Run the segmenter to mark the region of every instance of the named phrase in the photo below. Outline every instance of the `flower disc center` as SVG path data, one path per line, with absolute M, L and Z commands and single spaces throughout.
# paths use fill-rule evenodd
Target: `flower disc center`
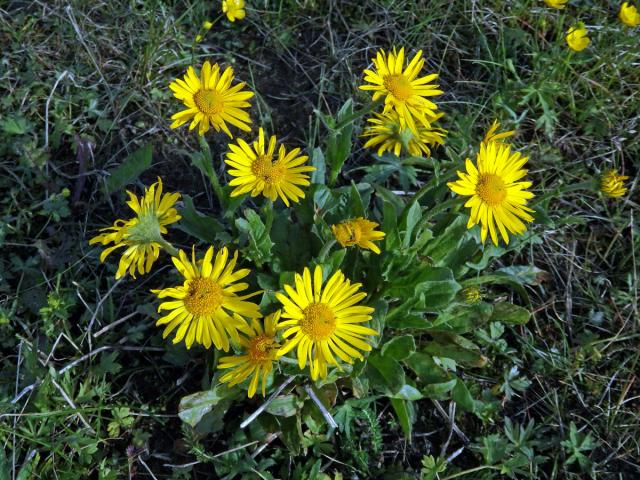
M 479 179 L 476 188 L 477 195 L 487 204 L 491 206 L 495 206 L 501 204 L 507 195 L 507 188 L 505 183 L 500 176 L 493 174 L 482 174 Z
M 247 351 L 251 361 L 254 362 L 261 362 L 274 360 L 275 353 L 279 347 L 279 346 L 272 337 L 264 334 L 255 337 L 251 340 Z
M 222 287 L 212 279 L 208 278 L 197 278 L 189 281 L 188 293 L 184 300 L 184 304 L 187 310 L 194 315 L 205 316 L 213 315 L 221 306 L 223 302 L 224 296 Z
M 278 183 L 283 179 L 285 172 L 285 168 L 277 161 L 273 163 L 270 155 L 259 155 L 252 163 L 251 168 L 254 175 L 270 185 Z
M 222 113 L 224 109 L 224 99 L 222 95 L 215 90 L 205 89 L 201 89 L 196 92 L 193 98 L 196 105 L 201 112 L 209 115 L 213 115 Z
M 387 76 L 384 80 L 384 85 L 387 90 L 397 99 L 401 101 L 405 101 L 411 97 L 413 93 L 413 89 L 411 83 L 404 75 L 400 74 L 396 74 Z
M 330 337 L 335 330 L 336 326 L 335 316 L 332 310 L 327 304 L 321 303 L 314 303 L 306 307 L 303 311 L 304 318 L 300 322 L 301 328 L 303 333 L 315 341 L 324 340 Z

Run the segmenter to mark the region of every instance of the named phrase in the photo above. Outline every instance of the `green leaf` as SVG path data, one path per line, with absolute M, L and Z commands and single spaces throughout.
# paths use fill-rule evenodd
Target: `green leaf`
M 488 322 L 493 310 L 491 305 L 483 302 L 471 305 L 463 304 L 457 304 L 453 305 L 443 312 L 430 324 L 430 328 L 441 330 L 448 330 L 460 334 L 469 332 L 487 323 Z
M 313 151 L 311 157 L 311 165 L 316 168 L 311 174 L 311 183 L 316 184 L 325 184 L 326 166 L 325 158 L 322 150 L 317 146 Z
M 423 347 L 423 351 L 433 356 L 449 358 L 459 363 L 470 366 L 477 367 L 481 367 L 487 364 L 487 358 L 483 356 L 478 348 L 471 342 L 458 335 L 449 334 L 445 332 L 440 332 L 434 339 L 434 341 L 429 343 Z
M 290 394 L 277 397 L 267 406 L 266 411 L 271 414 L 277 416 L 286 417 L 290 417 L 296 414 L 299 408 L 299 404 L 298 397 L 294 395 Z
M 408 275 L 395 278 L 386 291 L 387 295 L 395 298 L 411 300 L 416 297 L 420 297 L 421 302 L 427 309 L 432 310 L 448 304 L 454 299 L 457 292 L 461 287 L 455 280 L 450 269 L 441 267 L 421 266 Z
M 404 228 L 404 232 L 403 246 L 408 247 L 411 243 L 412 234 L 415 227 L 418 223 L 422 217 L 422 210 L 418 202 L 414 202 L 408 207 L 403 214 L 401 225 L 401 232 Z
M 530 311 L 522 307 L 506 302 L 502 302 L 494 305 L 493 312 L 490 319 L 491 323 L 496 321 L 508 324 L 513 324 L 522 325 L 527 323 L 531 316 Z
M 411 401 L 415 401 L 424 398 L 420 391 L 415 387 L 408 384 L 404 384 L 396 393 L 386 394 L 390 398 L 399 399 Z
M 352 217 L 366 217 L 365 210 L 362 199 L 360 193 L 356 185 L 352 180 L 350 191 L 350 200 L 349 205 L 351 209 L 351 213 Z
M 213 163 L 207 157 L 203 152 L 194 152 L 190 154 L 190 157 L 193 165 L 197 167 L 205 177 L 207 177 L 211 182 L 211 178 L 216 174 L 213 168 Z
M 429 384 L 424 387 L 423 392 L 427 397 L 435 399 L 444 399 L 447 393 L 451 391 L 455 386 L 458 380 L 454 378 L 446 382 Z
M 225 386 L 219 385 L 208 391 L 202 391 L 183 397 L 179 404 L 179 411 L 178 415 L 181 420 L 193 427 L 195 427 L 202 418 L 208 413 L 222 400 L 229 396 L 230 390 Z
M 343 122 L 353 114 L 353 103 L 351 99 L 348 99 L 337 114 L 335 121 L 328 122 L 331 129 L 327 139 L 326 153 L 330 169 L 329 185 L 334 184 L 346 160 L 349 156 L 351 152 L 352 144 L 353 122 Z
M 40 459 L 40 455 L 37 451 L 31 450 L 28 455 L 27 459 L 23 464 L 18 473 L 15 480 L 30 480 L 36 477 L 34 470 L 38 463 Z
M 120 190 L 137 179 L 141 174 L 151 166 L 152 160 L 152 145 L 146 144 L 127 157 L 123 163 L 114 169 L 109 171 L 109 176 L 106 183 L 108 194 Z
M 0 121 L 0 128 L 6 133 L 14 135 L 21 135 L 26 133 L 29 129 L 29 125 L 24 117 L 14 117 L 10 118 L 6 118 L 5 120 Z
M 213 243 L 216 239 L 216 234 L 220 232 L 224 231 L 224 227 L 215 219 L 198 212 L 193 205 L 193 199 L 188 195 L 183 195 L 183 200 L 184 206 L 181 212 L 182 218 L 179 225 L 180 229 L 206 243 Z
M 432 356 L 422 352 L 416 352 L 405 360 L 405 364 L 417 374 L 422 383 L 426 384 L 446 382 L 450 380 L 449 374 L 437 364 L 435 362 Z
M 458 378 L 455 386 L 452 391 L 452 399 L 462 408 L 466 411 L 471 412 L 475 412 L 475 407 L 474 400 L 471 395 L 464 381 Z
M 390 400 L 400 424 L 406 439 L 411 440 L 412 436 L 412 426 L 415 420 L 415 410 L 409 401 L 398 399 L 392 399 Z
M 271 240 L 269 233 L 265 225 L 255 211 L 247 208 L 244 212 L 246 220 L 241 218 L 236 219 L 236 225 L 240 231 L 248 235 L 249 241 L 249 250 L 246 256 L 250 259 L 259 267 L 271 259 L 271 249 L 274 244 Z
M 384 381 L 384 383 L 390 392 L 394 393 L 400 390 L 405 383 L 405 376 L 403 368 L 397 361 L 390 357 L 384 356 L 376 352 L 369 356 L 368 360 L 368 364 L 376 370 L 381 376 Z
M 414 338 L 410 335 L 406 335 L 402 336 L 396 336 L 384 344 L 381 349 L 381 354 L 392 358 L 396 360 L 403 360 L 409 357 L 413 353 L 415 352 L 416 347 Z

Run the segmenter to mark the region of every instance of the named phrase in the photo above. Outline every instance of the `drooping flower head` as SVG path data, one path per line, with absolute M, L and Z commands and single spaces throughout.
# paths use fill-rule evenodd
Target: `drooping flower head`
M 629 2 L 623 2 L 620 8 L 619 14 L 619 18 L 623 24 L 629 27 L 635 27 L 640 25 L 640 14 L 635 6 L 630 4 Z
M 626 194 L 627 190 L 624 184 L 630 178 L 627 176 L 619 175 L 615 169 L 612 169 L 605 171 L 600 180 L 600 191 L 606 196 L 612 198 L 617 198 Z
M 544 0 L 547 6 L 557 9 L 564 9 L 568 1 L 569 0 Z
M 187 108 L 171 116 L 173 121 L 171 128 L 177 128 L 190 121 L 189 129 L 192 130 L 198 126 L 198 133 L 203 136 L 211 126 L 218 132 L 222 131 L 232 138 L 227 122 L 243 131 L 250 131 L 251 118 L 245 110 L 251 106 L 247 100 L 254 96 L 253 92 L 244 90 L 245 82 L 241 82 L 231 86 L 234 76 L 232 67 L 228 67 L 222 72 L 218 64 L 211 65 L 209 61 L 205 61 L 199 78 L 192 66 L 188 68 L 187 73 L 182 79 L 178 79 L 169 85 L 176 98 L 182 101 Z
M 569 47 L 574 51 L 579 52 L 583 50 L 590 44 L 590 40 L 588 36 L 588 32 L 583 23 L 579 21 L 579 23 L 571 27 L 568 31 L 566 36 L 566 40 Z
M 237 139 L 237 145 L 229 144 L 230 152 L 227 153 L 225 161 L 232 169 L 227 172 L 235 178 L 228 183 L 236 188 L 231 193 L 232 198 L 250 192 L 253 197 L 261 194 L 273 201 L 280 197 L 287 207 L 290 201 L 296 203 L 305 196 L 303 191 L 298 187 L 311 185 L 307 173 L 316 169 L 305 164 L 309 157 L 300 154 L 300 148 L 295 148 L 287 153 L 286 148 L 281 144 L 276 156 L 277 137 L 272 135 L 266 144 L 264 130 L 260 127 L 258 139 L 251 146 L 241 139 Z
M 441 128 L 434 127 L 433 123 L 443 116 L 443 113 L 437 113 L 435 117 L 428 117 L 429 128 L 421 123 L 416 124 L 417 135 L 406 127 L 395 110 L 391 110 L 382 114 L 375 113 L 373 117 L 366 120 L 372 125 L 367 125 L 362 136 L 370 137 L 365 144 L 364 148 L 377 148 L 377 154 L 381 156 L 387 151 L 393 152 L 398 157 L 404 149 L 412 156 L 431 156 L 430 146 L 438 144 L 443 145 L 447 131 Z
M 252 319 L 247 337 L 241 336 L 239 342 L 243 349 L 243 355 L 226 356 L 219 359 L 218 369 L 230 369 L 219 378 L 222 383 L 229 383 L 230 387 L 238 384 L 251 377 L 248 390 L 248 397 L 253 398 L 261 378 L 262 396 L 266 396 L 266 384 L 268 375 L 273 369 L 273 364 L 276 360 L 278 350 L 281 345 L 275 340 L 276 326 L 282 312 L 278 311 L 264 318 L 264 329 L 258 320 Z
M 295 288 L 289 285 L 284 285 L 286 295 L 278 292 L 275 297 L 285 306 L 282 316 L 285 320 L 278 324 L 278 328 L 284 328 L 283 337 L 287 340 L 278 352 L 278 356 L 284 355 L 296 347 L 299 367 L 304 369 L 308 361 L 312 379 L 326 378 L 329 363 L 340 368 L 335 356 L 351 365 L 353 358 L 364 359 L 358 350 L 369 351 L 373 348 L 366 341 L 366 336 L 379 335 L 376 331 L 360 324 L 371 320 L 374 308 L 358 305 L 367 295 L 360 291 L 361 283 L 352 284 L 340 270 L 333 274 L 323 287 L 323 273 L 320 267 L 316 266 L 312 279 L 310 269 L 304 268 L 303 275 L 295 274 Z
M 478 223 L 481 227 L 481 236 L 483 243 L 489 233 L 494 244 L 498 245 L 498 230 L 506 244 L 510 243 L 507 231 L 513 234 L 523 234 L 526 230 L 526 225 L 521 221 L 532 222 L 534 218 L 527 212 L 534 212 L 525 205 L 535 195 L 527 190 L 533 183 L 526 181 L 518 181 L 526 175 L 527 170 L 522 168 L 529 159 L 518 152 L 512 153 L 510 145 L 491 141 L 489 144 L 481 143 L 477 159 L 477 166 L 472 163 L 470 159 L 466 158 L 466 172 L 458 172 L 459 180 L 447 184 L 452 191 L 458 194 L 471 197 L 464 205 L 470 209 L 470 216 L 467 227 L 471 228 Z
M 514 130 L 510 131 L 500 132 L 496 133 L 500 127 L 501 124 L 495 119 L 490 128 L 485 135 L 483 142 L 486 146 L 491 142 L 499 142 L 512 136 L 516 133 Z
M 394 110 L 398 113 L 403 126 L 408 126 L 415 135 L 419 136 L 415 120 L 426 127 L 430 128 L 429 119 L 436 116 L 437 105 L 426 98 L 439 95 L 443 93 L 437 85 L 430 83 L 438 78 L 438 74 L 431 74 L 423 77 L 417 78 L 423 67 L 425 61 L 422 55 L 422 51 L 418 51 L 405 69 L 404 47 L 399 52 L 394 49 L 390 54 L 382 50 L 378 51 L 376 57 L 372 59 L 376 71 L 364 70 L 364 80 L 370 84 L 359 86 L 361 90 L 373 91 L 373 100 L 385 99 L 384 113 Z
M 246 14 L 245 7 L 245 0 L 222 0 L 222 12 L 225 13 L 229 21 L 234 22 L 237 18 L 237 20 L 241 20 L 245 18 Z
M 194 247 L 190 261 L 184 251 L 180 250 L 178 256 L 171 258 L 178 271 L 184 278 L 184 285 L 152 291 L 161 299 L 169 297 L 174 300 L 162 302 L 157 311 L 170 310 L 168 314 L 157 320 L 156 325 L 166 325 L 163 334 L 164 339 L 176 328 L 178 329 L 172 343 L 176 344 L 184 339 L 187 349 L 195 342 L 208 348 L 213 344 L 216 348 L 229 351 L 229 338 L 236 342 L 240 341 L 238 331 L 250 332 L 245 318 L 262 318 L 259 306 L 246 300 L 262 292 L 256 292 L 239 297 L 237 293 L 245 290 L 250 286 L 246 283 L 235 283 L 250 274 L 250 269 L 241 269 L 234 272 L 238 258 L 237 250 L 230 261 L 227 247 L 220 249 L 213 260 L 214 248 L 210 247 L 201 261 L 196 260 Z
M 370 250 L 377 254 L 381 254 L 378 246 L 372 242 L 381 240 L 385 237 L 385 233 L 376 230 L 380 224 L 360 217 L 353 219 L 344 221 L 331 227 L 333 233 L 338 243 L 343 247 L 348 247 L 357 245 L 361 248 Z
M 163 193 L 162 181 L 159 177 L 157 182 L 145 189 L 144 195 L 139 198 L 128 190 L 129 199 L 126 204 L 135 212 L 136 216 L 127 220 L 118 219 L 111 227 L 100 229 L 102 233 L 90 239 L 89 243 L 106 245 L 113 243 L 114 245 L 104 250 L 99 257 L 102 263 L 110 253 L 119 248 L 127 247 L 120 259 L 116 276 L 117 280 L 127 272 L 135 278 L 136 269 L 141 276 L 149 272 L 165 242 L 161 236 L 167 233 L 166 226 L 179 221 L 181 217 L 174 206 L 180 197 L 179 193 Z

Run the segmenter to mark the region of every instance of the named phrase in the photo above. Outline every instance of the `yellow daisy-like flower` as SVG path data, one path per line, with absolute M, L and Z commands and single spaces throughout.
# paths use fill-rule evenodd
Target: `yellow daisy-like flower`
M 244 131 L 250 131 L 251 120 L 249 114 L 244 110 L 252 105 L 247 100 L 254 96 L 253 92 L 244 90 L 245 82 L 241 82 L 231 86 L 234 76 L 232 67 L 227 67 L 223 73 L 217 63 L 212 66 L 210 62 L 206 61 L 203 66 L 200 78 L 193 67 L 189 67 L 183 79 L 178 79 L 169 85 L 176 98 L 182 101 L 187 108 L 171 116 L 172 121 L 171 128 L 177 128 L 190 121 L 190 131 L 198 125 L 198 132 L 201 136 L 208 131 L 211 125 L 218 132 L 222 131 L 232 138 L 227 122 Z
M 366 341 L 365 336 L 378 335 L 377 331 L 359 324 L 371 320 L 374 309 L 357 304 L 366 297 L 366 293 L 360 291 L 361 283 L 352 284 L 340 270 L 333 274 L 323 287 L 323 271 L 317 265 L 312 278 L 309 268 L 304 268 L 303 275 L 295 274 L 295 289 L 289 285 L 283 285 L 287 295 L 277 292 L 276 297 L 284 306 L 283 318 L 288 320 L 280 322 L 278 328 L 286 328 L 282 335 L 287 341 L 278 352 L 278 356 L 285 355 L 296 346 L 299 368 L 304 369 L 308 360 L 312 379 L 326 378 L 328 363 L 340 367 L 334 355 L 350 365 L 353 358 L 364 359 L 358 350 L 369 351 L 373 348 Z
M 619 175 L 615 169 L 612 169 L 605 171 L 600 180 L 600 191 L 606 196 L 612 198 L 617 198 L 626 195 L 627 189 L 623 183 L 630 178 L 627 176 Z
M 635 27 L 640 25 L 640 14 L 637 9 L 634 5 L 629 4 L 629 2 L 623 2 L 620 8 L 619 14 L 619 18 L 622 23 L 629 27 Z
M 507 139 L 515 134 L 514 130 L 510 131 L 500 132 L 496 133 L 500 127 L 501 124 L 495 119 L 490 128 L 485 135 L 483 142 L 486 145 L 492 142 L 498 142 L 501 140 Z
M 176 344 L 184 339 L 188 349 L 195 342 L 209 348 L 212 343 L 219 349 L 229 351 L 229 337 L 236 342 L 241 342 L 237 331 L 250 332 L 245 318 L 262 318 L 258 305 L 245 300 L 261 293 L 257 292 L 239 297 L 237 293 L 247 289 L 249 285 L 245 283 L 235 283 L 250 274 L 250 269 L 241 269 L 234 272 L 238 257 L 237 250 L 230 261 L 227 247 L 220 249 L 213 262 L 214 247 L 210 247 L 201 261 L 195 259 L 195 249 L 192 249 L 192 257 L 190 261 L 184 251 L 180 250 L 178 256 L 172 258 L 174 265 L 185 280 L 183 285 L 154 291 L 160 299 L 168 297 L 175 300 L 162 302 L 157 311 L 170 310 L 171 312 L 159 319 L 155 325 L 166 325 L 163 334 L 165 339 L 174 329 L 178 328 L 172 343 Z
M 248 397 L 252 399 L 257 389 L 258 383 L 262 378 L 262 395 L 266 396 L 266 383 L 268 375 L 273 369 L 273 362 L 276 361 L 277 352 L 280 346 L 275 338 L 276 332 L 276 325 L 280 317 L 281 311 L 280 310 L 264 318 L 264 329 L 256 319 L 251 320 L 251 331 L 247 338 L 241 336 L 240 343 L 245 353 L 237 356 L 226 356 L 219 359 L 218 369 L 231 369 L 219 378 L 222 383 L 229 383 L 230 387 L 239 384 L 252 375 L 248 390 Z
M 253 197 L 262 194 L 274 202 L 279 196 L 288 208 L 290 200 L 296 203 L 306 195 L 298 186 L 310 186 L 309 176 L 305 173 L 316 169 L 303 164 L 309 159 L 304 155 L 299 155 L 301 148 L 295 148 L 287 153 L 285 146 L 281 144 L 275 159 L 277 136 L 271 136 L 266 145 L 264 131 L 260 127 L 258 140 L 254 141 L 252 147 L 242 139 L 238 139 L 237 144 L 229 144 L 230 152 L 227 153 L 225 161 L 232 169 L 227 172 L 235 178 L 230 181 L 229 185 L 236 187 L 231 193 L 232 198 L 250 192 Z
M 162 236 L 167 233 L 166 226 L 179 221 L 181 218 L 174 206 L 180 197 L 180 193 L 163 193 L 162 181 L 159 177 L 157 182 L 145 189 L 144 195 L 138 199 L 132 192 L 127 191 L 129 198 L 127 204 L 137 216 L 128 220 L 117 219 L 113 226 L 101 229 L 102 233 L 90 239 L 89 244 L 99 243 L 103 245 L 114 243 L 111 247 L 105 249 L 99 257 L 102 263 L 110 253 L 121 247 L 127 247 L 120 259 L 115 279 L 119 279 L 128 271 L 134 279 L 136 270 L 142 275 L 149 272 L 162 247 L 167 245 Z
M 438 78 L 438 74 L 432 74 L 420 78 L 416 78 L 422 69 L 425 61 L 422 55 L 422 51 L 418 51 L 405 69 L 404 47 L 398 53 L 394 47 L 393 52 L 388 53 L 383 50 L 379 50 L 373 61 L 376 71 L 364 70 L 364 80 L 372 85 L 361 85 L 359 89 L 373 91 L 373 101 L 385 97 L 384 113 L 394 110 L 399 114 L 403 127 L 407 125 L 415 135 L 420 136 L 414 119 L 418 120 L 423 126 L 430 128 L 429 118 L 436 117 L 437 105 L 426 98 L 444 93 L 435 85 L 430 83 Z
M 338 243 L 343 247 L 347 247 L 357 245 L 361 248 L 370 250 L 377 254 L 381 252 L 378 246 L 372 242 L 381 240 L 385 237 L 385 233 L 380 231 L 374 230 L 379 227 L 378 223 L 360 217 L 354 219 L 348 220 L 331 227 L 333 233 Z
M 222 12 L 225 13 L 229 21 L 234 22 L 237 18 L 237 20 L 241 20 L 245 18 L 246 14 L 245 7 L 245 0 L 222 0 Z
M 364 148 L 377 148 L 377 153 L 380 157 L 387 151 L 392 152 L 399 157 L 403 149 L 413 156 L 431 156 L 429 145 L 444 144 L 444 138 L 447 131 L 441 128 L 431 126 L 427 127 L 421 124 L 416 124 L 417 135 L 404 126 L 397 112 L 392 110 L 382 114 L 374 114 L 374 117 L 367 120 L 371 125 L 366 126 L 362 137 L 372 137 L 365 143 Z M 437 113 L 435 117 L 428 117 L 430 125 L 445 114 Z
M 588 32 L 583 23 L 581 22 L 569 28 L 566 37 L 566 41 L 569 47 L 574 51 L 579 52 L 583 50 L 590 44 L 590 40 L 588 37 Z
M 557 9 L 564 9 L 566 5 L 568 2 L 568 0 L 544 0 L 547 6 Z
M 481 290 L 477 287 L 469 287 L 464 289 L 463 289 L 461 293 L 465 301 L 470 304 L 474 304 L 478 303 L 482 300 L 483 296 Z
M 521 219 L 531 223 L 534 219 L 528 212 L 533 212 L 525 203 L 535 195 L 527 190 L 533 183 L 526 181 L 519 181 L 528 171 L 522 168 L 528 159 L 517 152 L 511 154 L 510 145 L 492 142 L 487 145 L 482 142 L 477 157 L 477 168 L 470 159 L 466 159 L 466 172 L 458 172 L 459 180 L 447 184 L 452 191 L 460 195 L 471 196 L 464 206 L 471 208 L 468 229 L 477 224 L 481 225 L 481 239 L 485 242 L 488 231 L 494 244 L 498 245 L 497 229 L 506 243 L 510 243 L 507 230 L 513 234 L 523 234 L 527 229 Z

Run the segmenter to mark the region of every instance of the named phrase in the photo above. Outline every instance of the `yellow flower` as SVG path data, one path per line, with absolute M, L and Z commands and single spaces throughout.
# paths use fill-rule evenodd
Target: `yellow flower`
M 601 192 L 608 197 L 615 198 L 623 196 L 627 192 L 627 188 L 624 186 L 624 182 L 630 178 L 627 176 L 619 175 L 615 169 L 612 169 L 605 171 L 601 178 L 600 185 Z
M 195 38 L 195 42 L 198 43 L 200 43 L 203 39 L 205 37 L 201 36 L 203 35 L 197 34 Z
M 569 29 L 566 36 L 566 40 L 569 47 L 574 51 L 579 52 L 585 49 L 589 45 L 590 41 L 588 37 L 588 32 L 586 28 L 584 28 L 584 24 L 580 22 Z
M 431 124 L 443 116 L 443 113 L 437 113 L 435 117 L 428 117 L 429 127 L 420 124 L 416 125 L 417 135 L 403 125 L 398 113 L 393 110 L 382 114 L 374 114 L 374 118 L 370 118 L 366 121 L 372 124 L 365 127 L 362 137 L 372 137 L 365 143 L 364 148 L 372 148 L 377 147 L 377 153 L 380 157 L 387 151 L 391 151 L 398 157 L 404 148 L 410 155 L 418 157 L 423 154 L 427 157 L 431 156 L 429 145 L 444 144 L 444 138 L 447 131 L 441 128 L 431 126 Z
M 547 6 L 557 9 L 564 9 L 568 0 L 544 0 Z
M 354 219 L 345 221 L 331 227 L 333 233 L 338 243 L 343 247 L 347 247 L 357 245 L 361 248 L 370 250 L 377 254 L 381 254 L 378 246 L 372 242 L 381 240 L 385 237 L 385 233 L 380 231 L 375 231 L 379 224 L 360 217 Z
M 475 304 L 481 301 L 483 297 L 482 293 L 480 289 L 476 287 L 469 287 L 462 290 L 462 295 L 466 302 L 470 304 Z
M 207 20 L 203 22 L 203 28 L 208 31 L 209 30 L 214 26 L 213 22 Z
M 240 337 L 240 343 L 245 353 L 241 355 L 220 357 L 218 369 L 231 369 L 219 378 L 222 383 L 229 383 L 230 387 L 239 384 L 252 375 L 248 390 L 248 397 L 252 399 L 257 389 L 258 383 L 262 378 L 262 395 L 266 396 L 266 380 L 273 367 L 277 352 L 280 346 L 275 339 L 276 325 L 280 317 L 281 311 L 280 310 L 264 318 L 264 330 L 258 320 L 252 318 L 251 325 L 251 330 L 247 338 Z
M 211 125 L 218 132 L 223 130 L 230 138 L 234 138 L 227 126 L 227 122 L 244 131 L 250 131 L 251 120 L 249 115 L 244 109 L 252 106 L 246 100 L 254 96 L 253 92 L 242 90 L 246 84 L 242 81 L 231 87 L 234 76 L 232 67 L 227 67 L 222 73 L 218 64 L 211 65 L 209 61 L 205 61 L 199 78 L 193 67 L 189 67 L 183 79 L 178 79 L 169 85 L 175 97 L 183 102 L 187 109 L 172 115 L 173 122 L 170 128 L 177 128 L 191 120 L 189 129 L 192 130 L 199 125 L 198 132 L 201 136 L 208 131 Z
M 637 9 L 634 5 L 630 5 L 629 2 L 623 2 L 621 6 L 619 14 L 619 18 L 626 26 L 633 27 L 640 25 L 640 14 Z
M 222 12 L 225 13 L 229 21 L 234 22 L 236 19 L 240 20 L 244 19 L 246 15 L 245 6 L 245 0 L 222 0 Z
M 237 177 L 230 181 L 229 185 L 237 187 L 231 192 L 231 198 L 250 192 L 253 197 L 262 194 L 274 202 L 279 196 L 288 207 L 290 200 L 296 203 L 305 196 L 303 191 L 297 186 L 310 186 L 309 177 L 306 172 L 315 171 L 314 167 L 303 165 L 309 158 L 303 155 L 299 156 L 300 148 L 296 148 L 287 153 L 284 145 L 280 145 L 275 161 L 274 158 L 277 140 L 275 135 L 269 138 L 268 145 L 266 145 L 264 131 L 260 127 L 258 140 L 253 142 L 253 148 L 242 139 L 238 139 L 237 144 L 228 144 L 231 151 L 227 153 L 225 161 L 232 169 L 227 172 L 232 176 Z
M 128 191 L 129 199 L 126 204 L 135 212 L 136 216 L 128 220 L 118 219 L 111 227 L 103 228 L 100 232 L 106 232 L 93 237 L 88 243 L 93 244 L 100 243 L 104 245 L 114 242 L 114 245 L 104 250 L 99 257 L 102 263 L 108 255 L 115 250 L 122 247 L 127 247 L 120 259 L 116 279 L 121 277 L 128 271 L 135 278 L 136 267 L 141 275 L 148 273 L 157 258 L 162 247 L 168 245 L 161 235 L 167 233 L 166 226 L 176 222 L 181 218 L 174 206 L 180 197 L 180 193 L 167 193 L 163 195 L 163 187 L 162 182 L 159 177 L 157 182 L 145 189 L 144 195 L 138 199 L 134 194 Z
M 333 354 L 345 362 L 351 364 L 353 358 L 364 359 L 358 350 L 369 351 L 373 348 L 367 343 L 364 336 L 379 335 L 377 331 L 359 324 L 371 320 L 374 309 L 357 304 L 366 297 L 366 293 L 357 291 L 362 287 L 360 283 L 352 284 L 339 269 L 323 286 L 323 273 L 320 267 L 316 266 L 312 279 L 309 268 L 304 268 L 303 275 L 295 274 L 295 289 L 289 285 L 284 285 L 287 296 L 281 293 L 276 294 L 277 299 L 284 305 L 283 321 L 278 324 L 278 328 L 289 327 L 282 333 L 287 342 L 278 350 L 278 356 L 284 355 L 297 346 L 297 355 L 299 367 L 304 369 L 308 360 L 312 379 L 326 378 L 328 363 L 340 367 Z
M 527 190 L 533 183 L 525 181 L 519 181 L 528 171 L 522 168 L 528 159 L 518 152 L 511 153 L 509 145 L 492 142 L 488 144 L 481 143 L 477 159 L 477 169 L 470 160 L 466 158 L 466 172 L 458 172 L 459 180 L 447 184 L 454 193 L 472 197 L 464 204 L 471 209 L 467 227 L 471 228 L 477 224 L 481 224 L 481 238 L 484 243 L 488 231 L 494 244 L 498 245 L 497 229 L 506 244 L 510 243 L 507 230 L 513 234 L 523 234 L 527 229 L 521 219 L 532 223 L 533 217 L 526 212 L 533 212 L 525 203 L 535 195 Z
M 235 283 L 250 274 L 250 269 L 241 269 L 234 272 L 238 256 L 237 250 L 232 259 L 228 261 L 228 251 L 226 247 L 219 250 L 213 262 L 214 247 L 209 247 L 202 261 L 196 261 L 194 247 L 190 261 L 184 251 L 180 250 L 177 257 L 172 258 L 174 265 L 185 280 L 183 285 L 154 291 L 160 299 L 169 297 L 175 300 L 162 302 L 157 311 L 170 310 L 172 311 L 158 320 L 155 325 L 166 325 L 163 334 L 164 339 L 175 329 L 179 327 L 173 340 L 174 345 L 184 339 L 188 349 L 195 342 L 209 348 L 213 342 L 216 348 L 229 351 L 229 336 L 236 342 L 240 341 L 238 331 L 250 332 L 244 317 L 253 318 L 262 318 L 258 305 L 245 300 L 261 293 L 260 291 L 239 297 L 236 293 L 248 289 L 248 283 Z
M 387 53 L 383 50 L 378 51 L 373 61 L 376 71 L 364 70 L 364 80 L 372 85 L 361 85 L 359 89 L 373 91 L 373 101 L 385 97 L 384 113 L 394 110 L 398 113 L 403 127 L 406 125 L 416 136 L 420 136 L 414 120 L 418 120 L 425 128 L 430 128 L 429 118 L 435 117 L 437 105 L 426 98 L 439 95 L 444 92 L 437 89 L 438 85 L 430 84 L 439 77 L 436 73 L 416 79 L 426 61 L 422 57 L 422 51 L 418 51 L 404 70 L 404 47 L 398 53 L 394 47 L 393 52 Z
M 482 142 L 486 145 L 493 141 L 497 142 L 500 140 L 506 139 L 514 135 L 516 131 L 508 131 L 496 133 L 500 127 L 500 123 L 496 120 L 494 120 L 493 124 L 487 132 Z

